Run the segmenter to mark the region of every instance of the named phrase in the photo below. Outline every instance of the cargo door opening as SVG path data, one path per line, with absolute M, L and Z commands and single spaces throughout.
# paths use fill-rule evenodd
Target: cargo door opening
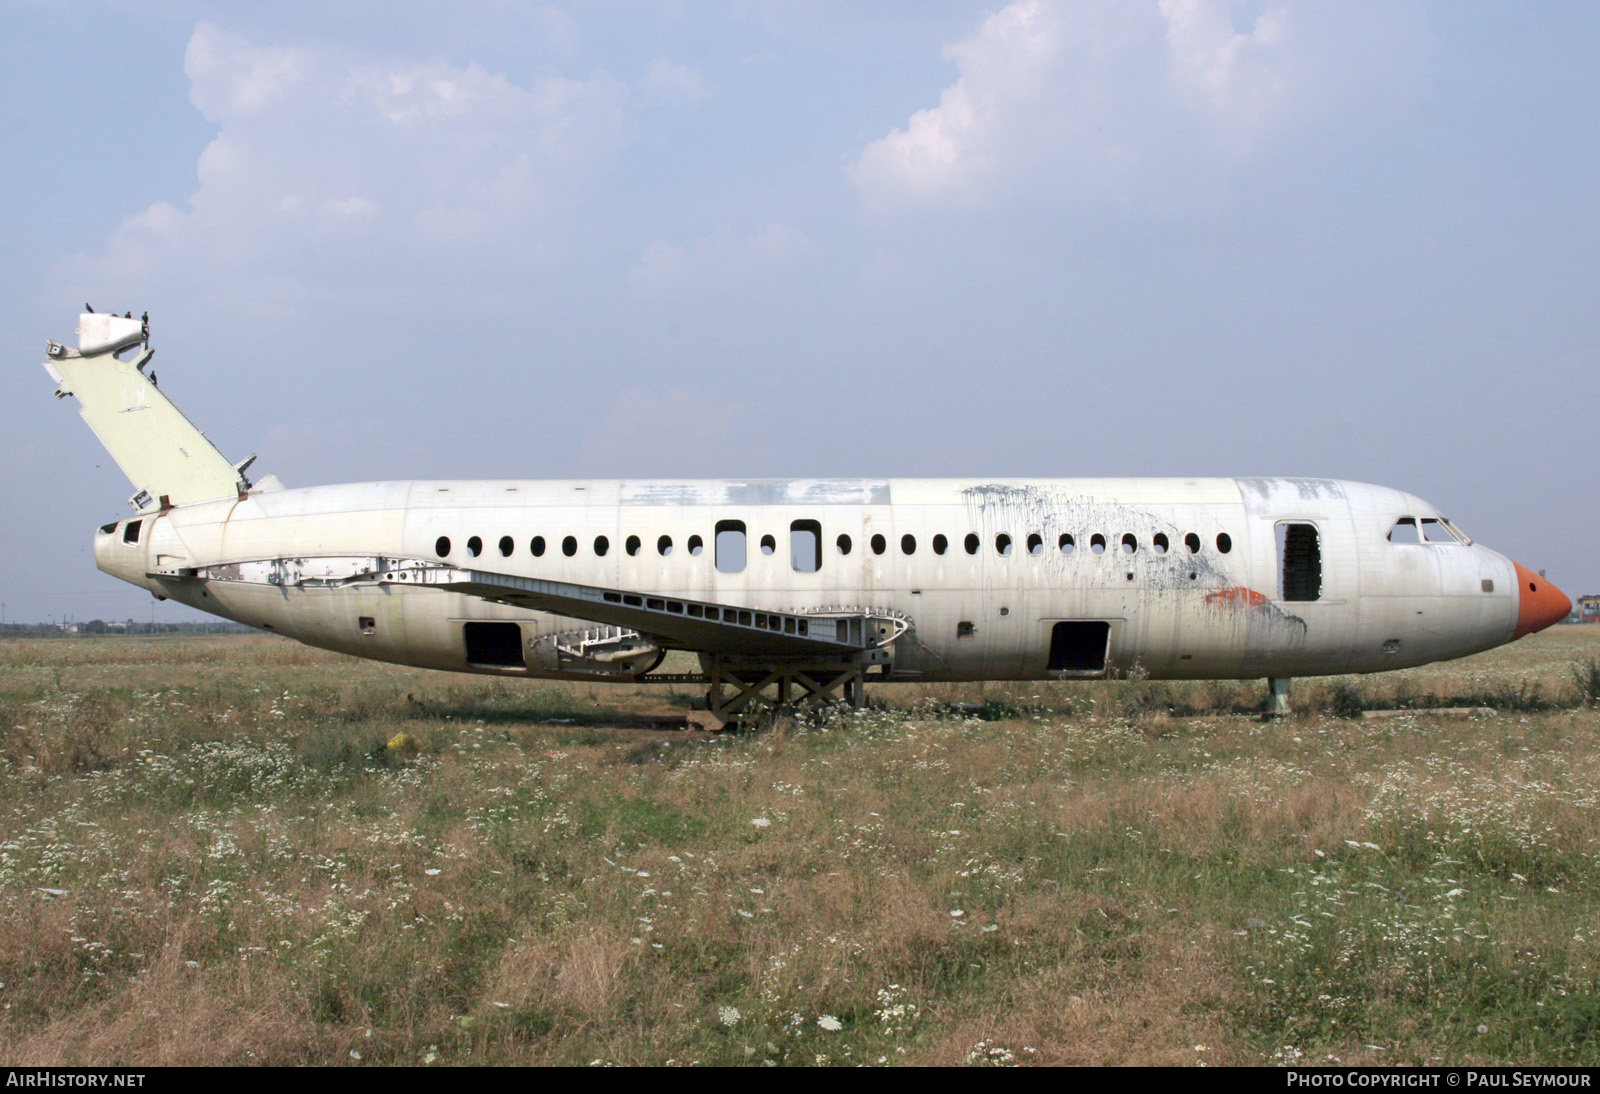
M 1317 527 L 1313 524 L 1281 522 L 1276 525 L 1276 534 L 1279 563 L 1279 600 L 1295 602 L 1313 602 L 1320 598 L 1322 580 L 1320 545 Z
M 525 668 L 520 624 L 510 622 L 467 622 L 463 628 L 466 656 L 469 665 L 480 667 Z
M 1052 673 L 1080 675 L 1097 675 L 1105 672 L 1107 663 L 1110 623 L 1105 621 L 1064 621 L 1053 624 L 1047 670 Z

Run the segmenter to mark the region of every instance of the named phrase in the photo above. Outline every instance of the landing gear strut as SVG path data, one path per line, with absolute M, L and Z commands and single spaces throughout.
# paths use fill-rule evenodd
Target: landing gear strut
M 1289 696 L 1292 678 L 1284 677 L 1272 677 L 1268 679 L 1269 693 L 1268 702 L 1265 712 L 1268 716 L 1286 716 L 1291 713 L 1289 702 Z

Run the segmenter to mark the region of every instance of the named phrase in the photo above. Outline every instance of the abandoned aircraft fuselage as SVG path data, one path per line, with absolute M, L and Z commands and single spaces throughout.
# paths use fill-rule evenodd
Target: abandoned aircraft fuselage
M 103 529 L 95 541 L 101 569 L 199 609 L 344 652 L 421 666 L 466 671 L 561 673 L 561 659 L 539 655 L 595 623 L 487 602 L 477 595 L 379 579 L 379 560 L 406 560 L 796 616 L 854 614 L 907 621 L 884 666 L 896 677 L 930 680 L 1026 679 L 1138 669 L 1153 677 L 1238 677 L 1368 672 L 1463 656 L 1513 639 L 1522 601 L 1515 564 L 1485 547 L 1457 539 L 1430 505 L 1401 492 L 1364 484 L 1308 479 L 1128 480 L 977 482 L 938 480 L 631 482 L 397 482 L 270 491 L 174 508 Z M 514 623 L 521 640 L 475 649 L 461 631 L 472 621 Z M 1437 532 L 1431 542 L 1393 543 L 1389 533 L 1405 519 Z M 1306 544 L 1297 558 L 1285 551 L 1291 529 Z
M 1380 671 L 1473 654 L 1562 619 L 1571 603 L 1545 580 L 1465 536 L 1424 500 L 1383 486 L 1315 478 L 967 480 L 912 479 L 394 482 L 291 489 L 250 485 L 144 377 L 143 362 L 116 359 L 145 333 L 84 315 L 78 351 L 51 343 L 49 369 L 139 488 L 137 517 L 101 528 L 96 563 L 108 573 L 204 611 L 349 654 L 432 668 L 528 676 L 647 681 L 666 649 L 697 652 L 710 681 L 776 675 L 809 688 L 830 674 L 922 681 L 1021 680 L 1137 673 L 1155 678 L 1282 677 Z

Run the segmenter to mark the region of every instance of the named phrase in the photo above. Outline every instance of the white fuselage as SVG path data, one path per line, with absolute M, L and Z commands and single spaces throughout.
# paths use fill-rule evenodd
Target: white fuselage
M 1155 678 L 1283 677 L 1379 671 L 1470 654 L 1511 640 L 1518 625 L 1518 577 L 1510 560 L 1455 533 L 1436 542 L 1394 543 L 1388 536 L 1400 518 L 1440 521 L 1433 506 L 1398 490 L 1334 479 L 1224 479 L 547 481 L 393 482 L 253 492 L 244 497 L 183 505 L 103 529 L 95 545 L 100 569 L 196 608 L 334 650 L 416 666 L 527 675 L 563 675 L 557 662 L 530 654 L 522 665 L 474 663 L 463 641 L 463 625 L 484 620 L 516 622 L 526 650 L 591 624 L 432 588 L 300 580 L 308 572 L 338 577 L 342 559 L 372 556 L 442 562 L 508 574 L 798 614 L 853 611 L 899 616 L 910 628 L 894 646 L 890 678 L 935 681 L 1140 673 Z M 1063 632 L 1080 644 L 1083 623 L 1105 640 L 1101 655 L 1063 647 Z M 1285 561 L 1285 526 L 1316 558 Z M 198 569 L 229 580 L 173 578 Z

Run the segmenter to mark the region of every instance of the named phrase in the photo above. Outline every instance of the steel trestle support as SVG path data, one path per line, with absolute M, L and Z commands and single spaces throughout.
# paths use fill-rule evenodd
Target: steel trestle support
M 748 716 L 751 706 L 759 702 L 770 702 L 777 707 L 818 705 L 838 700 L 842 688 L 843 701 L 857 709 L 864 701 L 866 664 L 815 663 L 744 665 L 713 657 L 702 662 L 708 678 L 707 709 L 722 722 L 736 722 Z

